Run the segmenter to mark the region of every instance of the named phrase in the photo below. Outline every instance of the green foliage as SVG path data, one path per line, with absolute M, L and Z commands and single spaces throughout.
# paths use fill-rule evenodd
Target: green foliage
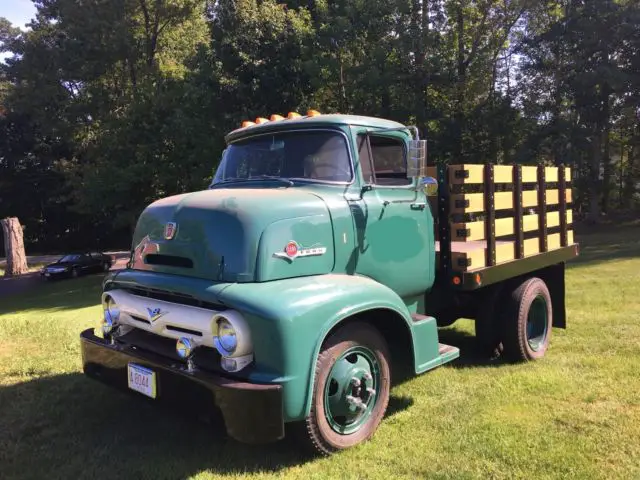
M 80 246 L 97 237 L 99 243 L 127 246 L 129 233 L 142 207 L 156 198 L 206 186 L 224 148 L 224 135 L 243 120 L 313 108 L 322 111 L 374 115 L 417 125 L 429 142 L 429 162 L 564 163 L 574 168 L 578 212 L 588 212 L 597 218 L 601 209 L 637 207 L 640 160 L 640 130 L 637 113 L 640 97 L 640 9 L 634 1 L 524 0 L 369 0 L 301 2 L 294 0 L 37 0 L 38 12 L 28 31 L 20 31 L 0 18 L 0 49 L 11 55 L 0 68 L 0 184 L 0 215 L 19 215 L 26 224 L 27 243 L 79 241 Z

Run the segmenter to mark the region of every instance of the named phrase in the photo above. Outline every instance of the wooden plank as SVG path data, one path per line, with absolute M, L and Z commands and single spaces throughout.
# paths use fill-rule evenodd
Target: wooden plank
M 559 178 L 559 168 L 557 167 L 545 167 L 545 179 L 547 183 L 557 183 Z
M 484 193 L 472 193 L 470 194 L 451 194 L 451 213 L 456 213 L 460 214 L 465 213 L 469 213 L 484 212 Z M 511 192 L 496 192 L 494 197 L 496 210 L 512 208 L 513 202 Z M 463 206 L 467 203 L 468 201 L 468 206 Z M 459 206 L 457 202 L 461 202 Z
M 451 236 L 453 241 L 460 242 L 471 242 L 485 239 L 485 222 L 481 219 L 480 221 L 451 224 Z M 495 237 L 501 237 L 514 234 L 514 217 L 495 219 Z M 522 216 L 523 231 L 525 232 L 537 230 L 539 225 L 538 218 L 538 214 L 530 214 Z M 559 212 L 547 212 L 547 228 L 556 227 L 560 225 L 560 216 Z M 569 225 L 572 221 L 572 210 L 567 210 L 567 222 Z
M 449 182 L 456 185 L 465 184 L 480 184 L 484 183 L 484 179 L 483 175 L 485 166 L 484 164 L 465 164 L 461 165 L 453 165 L 449 167 Z M 513 175 L 513 165 L 494 165 L 494 183 L 512 183 Z M 467 178 L 464 178 L 460 175 L 467 175 Z M 467 174 L 462 174 L 465 170 Z
M 428 166 L 427 169 L 427 176 L 435 178 L 437 178 L 437 167 L 435 166 Z
M 494 168 L 494 183 L 513 183 L 513 165 L 496 165 L 492 168 Z
M 458 165 L 453 165 L 449 166 L 449 183 L 458 185 L 463 184 L 478 184 L 483 183 L 483 165 L 477 164 L 478 165 L 470 164 L 462 164 Z M 463 179 L 462 174 L 467 177 Z
M 539 240 L 536 236 L 536 238 L 525 239 L 524 244 L 524 253 L 525 257 L 533 255 L 539 253 Z
M 537 167 L 533 166 L 523 166 L 522 169 L 522 182 L 525 183 L 533 183 L 537 182 Z
M 474 270 L 486 267 L 486 242 L 480 242 L 483 244 L 480 247 L 466 251 L 456 251 L 455 245 L 452 248 L 452 269 L 455 271 L 463 271 Z M 515 258 L 515 253 L 514 242 L 497 242 L 495 250 L 496 264 L 507 262 Z M 468 265 L 466 268 L 460 265 Z
M 480 184 L 484 182 L 483 174 L 484 164 L 461 164 L 459 165 L 450 165 L 448 175 L 449 183 L 457 185 Z M 494 165 L 494 175 L 495 183 L 512 183 L 513 179 L 513 165 Z M 522 166 L 522 183 L 533 183 L 537 182 L 537 166 Z M 559 174 L 559 167 L 545 167 L 545 174 L 547 183 L 554 183 L 558 182 Z M 566 166 L 565 173 L 567 182 L 571 181 L 571 168 Z M 435 167 L 427 167 L 428 175 L 435 177 L 436 173 Z M 467 174 L 467 179 L 462 176 Z M 463 174 L 464 170 L 468 173 Z
M 468 194 L 453 194 L 450 196 L 451 200 L 451 213 L 461 214 L 483 212 L 484 210 L 484 199 L 482 193 L 472 193 Z M 500 210 L 513 209 L 513 196 L 511 192 L 495 192 L 495 209 Z M 538 205 L 537 190 L 527 190 L 522 192 L 523 198 L 523 208 L 535 207 Z M 546 204 L 551 205 L 558 204 L 559 198 L 558 189 L 545 191 Z M 567 203 L 571 202 L 572 194 L 570 189 L 567 189 L 566 193 Z M 456 202 L 463 202 L 458 207 Z M 468 201 L 468 206 L 461 206 L 467 203 Z
M 556 249 L 561 247 L 561 237 L 559 233 L 555 233 L 547 236 L 547 249 L 550 250 Z

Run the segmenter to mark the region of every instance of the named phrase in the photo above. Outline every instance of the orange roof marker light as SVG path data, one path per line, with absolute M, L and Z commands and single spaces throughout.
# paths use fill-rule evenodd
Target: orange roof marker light
M 284 117 L 280 115 L 274 114 L 270 116 L 270 121 L 275 121 L 284 120 Z
M 308 110 L 307 115 L 308 116 L 312 117 L 321 115 L 321 113 L 315 110 Z
M 251 121 L 245 120 L 247 121 L 243 121 L 241 125 L 242 128 L 248 127 L 254 125 L 255 125 L 255 123 Z
M 296 112 L 289 112 L 287 116 L 288 119 L 300 118 L 302 116 Z
M 265 118 L 261 117 L 257 117 L 255 121 L 256 124 L 260 124 L 267 123 L 269 120 Z

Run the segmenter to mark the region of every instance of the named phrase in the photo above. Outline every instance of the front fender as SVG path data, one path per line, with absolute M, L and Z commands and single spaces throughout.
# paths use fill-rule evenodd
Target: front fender
M 412 322 L 410 313 L 401 298 L 394 292 L 383 285 L 365 277 L 334 274 L 288 279 L 272 282 L 231 285 L 221 293 L 221 301 L 244 313 L 249 322 L 254 340 L 254 350 L 257 369 L 251 380 L 258 382 L 276 382 L 283 385 L 284 413 L 287 421 L 302 419 L 308 414 L 311 403 L 315 363 L 323 341 L 332 328 L 346 318 L 367 310 L 376 309 L 388 309 L 402 317 L 410 329 Z M 415 352 L 415 339 L 412 334 L 413 347 Z

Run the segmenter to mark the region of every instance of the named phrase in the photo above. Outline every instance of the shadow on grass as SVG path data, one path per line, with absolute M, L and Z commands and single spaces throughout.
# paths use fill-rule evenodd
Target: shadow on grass
M 598 263 L 605 261 L 627 259 L 640 257 L 640 228 L 635 224 L 628 226 L 611 226 L 606 230 L 596 230 L 592 232 L 585 232 L 576 235 L 576 240 L 580 245 L 580 255 L 566 264 L 568 268 L 577 267 Z
M 51 309 L 58 310 L 69 310 L 88 307 L 99 304 L 104 274 L 97 274 L 75 279 L 56 280 L 51 282 L 47 282 L 39 278 L 28 280 L 32 284 L 25 290 L 18 293 L 5 295 L 0 294 L 0 314 L 8 314 L 16 312 L 27 312 L 31 310 Z M 14 282 L 22 279 L 12 279 L 4 281 Z M 3 284 L 0 280 L 0 293 L 3 288 Z
M 496 359 L 492 359 L 480 352 L 477 345 L 475 335 L 453 328 L 439 329 L 439 342 L 457 347 L 460 351 L 460 357 L 457 359 L 447 364 L 454 368 L 468 368 L 491 367 L 498 367 L 509 363 L 500 358 Z
M 275 472 L 288 467 L 314 461 L 315 457 L 303 452 L 290 438 L 268 445 L 246 445 L 227 438 L 220 420 L 203 421 L 185 412 L 175 412 L 129 394 L 114 390 L 77 373 L 39 379 L 0 388 L 0 462 L 3 479 L 34 478 L 187 478 L 205 470 L 220 475 L 241 474 L 245 472 Z M 414 402 L 406 397 L 391 397 L 387 417 L 407 408 Z

